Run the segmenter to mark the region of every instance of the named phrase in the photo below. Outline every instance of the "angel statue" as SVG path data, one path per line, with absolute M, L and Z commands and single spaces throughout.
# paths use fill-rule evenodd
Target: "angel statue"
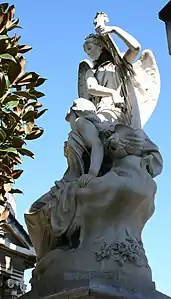
M 137 40 L 120 28 L 112 26 L 106 26 L 105 23 L 109 21 L 107 15 L 103 13 L 97 13 L 94 22 L 96 34 L 91 34 L 86 37 L 83 47 L 90 58 L 92 62 L 85 60 L 81 62 L 79 66 L 78 83 L 78 91 L 79 99 L 74 102 L 66 118 L 70 122 L 72 131 L 69 136 L 68 145 L 68 157 L 70 156 L 68 164 L 72 164 L 72 177 L 79 177 L 86 172 L 82 159 L 83 153 L 89 154 L 90 165 L 88 173 L 90 175 L 98 176 L 104 157 L 104 146 L 99 134 L 105 131 L 114 131 L 114 126 L 118 124 L 126 125 L 130 127 L 134 130 L 141 130 L 151 115 L 156 105 L 159 96 L 160 88 L 160 78 L 158 68 L 154 56 L 150 50 L 143 51 L 141 57 L 135 62 L 134 62 L 140 51 L 141 47 Z M 111 37 L 110 33 L 114 33 L 124 41 L 128 49 L 125 53 L 121 53 L 114 41 Z M 87 147 L 91 152 L 87 153 Z M 69 178 L 67 169 L 67 174 L 66 179 Z M 75 150 L 75 158 L 73 153 Z
M 141 46 L 132 36 L 120 28 L 112 26 L 105 26 L 105 23 L 109 21 L 106 14 L 102 13 L 97 13 L 94 21 L 96 34 L 91 34 L 86 37 L 83 47 L 85 51 L 92 61 L 93 65 L 87 60 L 81 62 L 79 66 L 78 87 L 78 91 L 79 97 L 84 98 L 93 102 L 97 109 L 97 111 L 103 112 L 109 110 L 113 112 L 111 117 L 117 119 L 119 118 L 119 122 L 123 122 L 129 125 L 133 128 L 142 128 L 148 120 L 152 113 L 156 105 L 159 96 L 160 88 L 160 78 L 158 68 L 154 56 L 150 50 L 143 51 L 141 56 L 135 63 L 134 61 L 140 52 Z M 126 52 L 121 54 L 113 39 L 111 37 L 111 33 L 115 34 L 123 40 L 128 48 Z M 117 99 L 115 98 L 116 90 L 120 87 L 121 92 L 120 93 L 121 97 Z
M 154 110 L 158 99 L 160 88 L 160 78 L 158 68 L 154 56 L 150 50 L 143 51 L 141 57 L 135 60 L 140 52 L 140 44 L 131 36 L 120 28 L 105 25 L 108 19 L 105 13 L 97 13 L 94 21 L 96 33 L 86 37 L 83 48 L 92 61 L 85 60 L 79 63 L 78 84 L 78 99 L 74 100 L 66 116 L 71 128 L 68 138 L 64 145 L 64 154 L 67 159 L 68 168 L 62 178 L 46 193 L 33 203 L 28 213 L 25 214 L 26 223 L 37 254 L 37 264 L 34 273 L 34 281 L 40 281 L 39 277 L 48 277 L 49 273 L 59 274 L 73 272 L 102 273 L 116 272 L 117 278 L 120 265 L 126 278 L 132 275 L 131 281 L 135 281 L 138 274 L 143 280 L 145 286 L 148 279 L 151 285 L 151 274 L 142 245 L 141 238 L 142 230 L 147 220 L 152 216 L 154 209 L 154 199 L 156 191 L 156 184 L 153 178 L 160 174 L 162 170 L 162 158 L 158 148 L 145 133 L 143 128 Z M 129 49 L 122 55 L 111 36 L 112 33 L 120 37 Z M 133 243 L 139 249 L 133 259 L 130 250 Z M 118 245 L 125 251 L 124 255 L 120 253 Z M 127 263 L 133 267 L 127 268 Z

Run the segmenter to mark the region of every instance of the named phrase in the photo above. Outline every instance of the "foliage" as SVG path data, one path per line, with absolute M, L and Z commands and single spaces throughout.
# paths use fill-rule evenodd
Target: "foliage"
M 6 192 L 16 193 L 17 192 L 21 193 L 20 190 L 11 189 L 11 184 L 22 175 L 23 170 L 17 168 L 18 165 L 22 163 L 21 156 L 28 156 L 33 158 L 34 154 L 26 148 L 26 141 L 38 138 L 43 134 L 43 129 L 37 126 L 35 122 L 47 109 L 39 110 L 42 106 L 38 99 L 45 95 L 35 89 L 44 83 L 45 79 L 40 77 L 36 72 L 25 72 L 25 58 L 21 55 L 31 50 L 31 47 L 19 43 L 20 37 L 10 33 L 13 29 L 18 28 L 19 20 L 14 19 L 15 8 L 14 5 L 10 6 L 6 3 L 0 4 L 0 196 L 2 200 Z

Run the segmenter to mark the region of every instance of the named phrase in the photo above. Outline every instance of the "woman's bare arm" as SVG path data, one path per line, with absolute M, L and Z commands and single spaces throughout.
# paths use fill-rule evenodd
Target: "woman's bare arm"
M 90 94 L 94 96 L 98 96 L 103 97 L 108 96 L 112 96 L 113 92 L 113 89 L 107 88 L 98 84 L 98 82 L 94 76 L 94 72 L 92 70 L 88 70 L 86 75 L 87 83 L 87 87 Z
M 124 55 L 124 58 L 130 63 L 132 63 L 135 59 L 139 53 L 141 49 L 141 46 L 137 40 L 132 36 L 128 33 L 122 29 L 118 27 L 114 26 L 103 26 L 105 27 L 100 27 L 98 28 L 98 32 L 103 35 L 104 34 L 108 34 L 113 33 L 117 35 L 117 36 L 123 40 L 128 47 L 128 49 Z
M 109 88 L 106 87 L 98 84 L 98 82 L 94 76 L 94 72 L 92 70 L 88 70 L 86 76 L 87 82 L 87 86 L 89 93 L 93 96 L 105 97 L 112 96 L 113 100 L 115 104 L 118 103 L 123 103 L 124 101 L 122 97 L 120 95 L 120 87 L 116 90 Z

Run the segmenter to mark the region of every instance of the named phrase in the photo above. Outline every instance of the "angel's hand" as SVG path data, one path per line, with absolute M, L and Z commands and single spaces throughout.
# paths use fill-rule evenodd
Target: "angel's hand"
M 114 32 L 114 28 L 116 27 L 110 26 L 104 26 L 106 25 L 103 26 L 101 25 L 96 28 L 96 32 L 101 35 L 104 35 L 109 34 L 113 32 Z

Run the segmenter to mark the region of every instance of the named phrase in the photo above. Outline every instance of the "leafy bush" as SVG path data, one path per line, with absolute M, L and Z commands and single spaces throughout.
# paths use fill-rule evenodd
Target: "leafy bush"
M 43 129 L 37 126 L 35 122 L 47 109 L 39 110 L 42 106 L 38 99 L 45 95 L 36 89 L 37 87 L 44 83 L 45 79 L 40 77 L 36 72 L 25 72 L 25 59 L 22 55 L 31 49 L 31 47 L 19 43 L 20 37 L 15 35 L 11 34 L 13 29 L 18 28 L 19 20 L 14 19 L 15 8 L 14 5 L 10 6 L 6 3 L 0 4 L 0 200 L 5 199 L 4 197 L 6 192 L 17 193 L 21 193 L 20 190 L 12 189 L 11 184 L 22 174 L 23 170 L 17 168 L 18 165 L 22 163 L 21 156 L 28 156 L 33 158 L 34 154 L 26 148 L 26 141 L 38 138 L 43 134 Z

